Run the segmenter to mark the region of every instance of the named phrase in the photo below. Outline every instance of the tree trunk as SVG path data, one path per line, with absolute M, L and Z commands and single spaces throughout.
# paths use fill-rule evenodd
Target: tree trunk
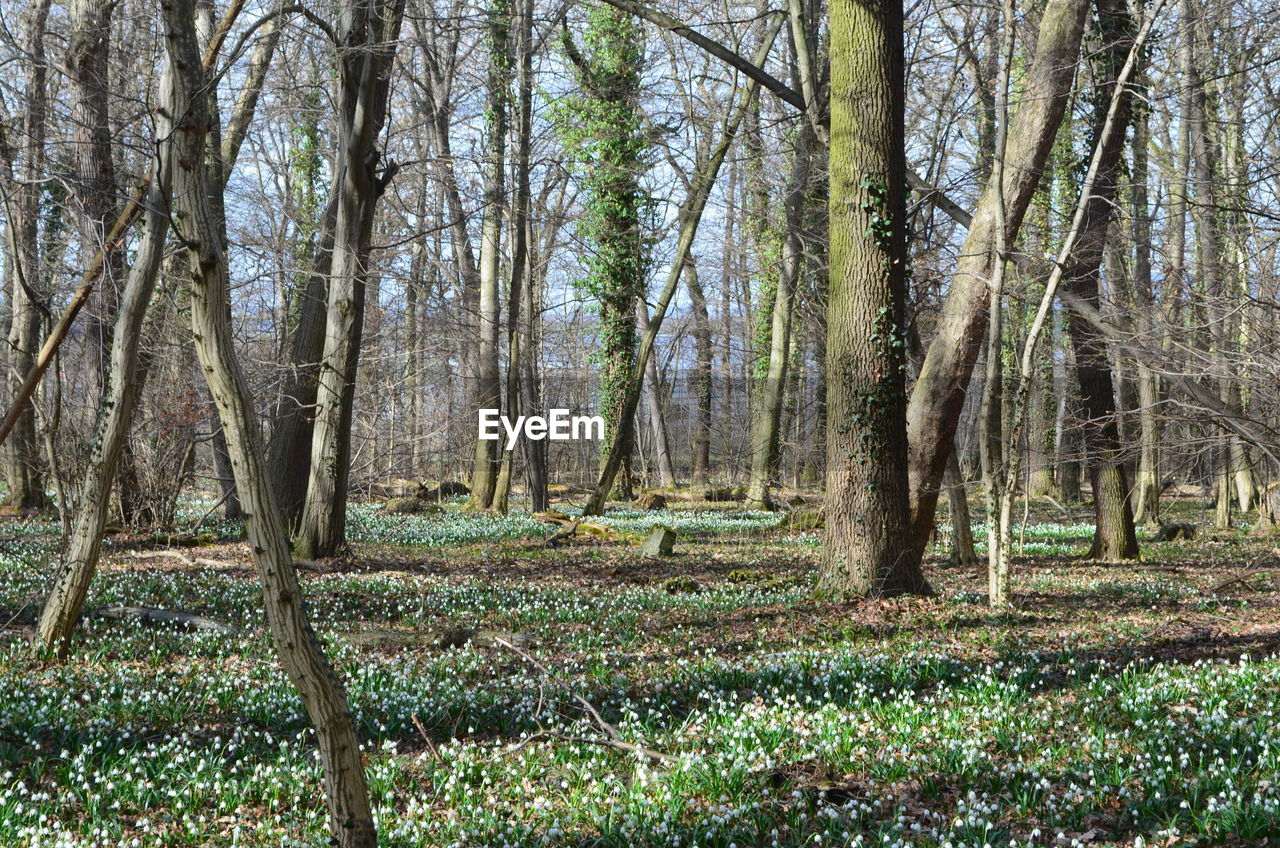
M 487 38 L 489 61 L 485 114 L 484 182 L 479 273 L 479 312 L 477 409 L 500 410 L 502 390 L 499 362 L 500 350 L 500 287 L 499 276 L 500 246 L 505 198 L 506 146 L 508 125 L 507 110 L 511 80 L 511 59 L 509 49 L 510 11 L 507 0 L 491 0 L 488 11 Z M 493 507 L 503 453 L 500 441 L 476 438 L 469 499 L 465 508 L 470 511 L 487 510 Z
M 1035 55 L 1023 87 L 1020 106 L 1010 122 L 1008 136 L 1003 202 L 989 179 L 970 226 L 935 335 L 912 392 L 908 412 L 913 537 L 917 556 L 922 552 L 932 532 L 939 487 L 971 376 L 986 331 L 989 281 L 998 205 L 1004 202 L 1006 243 L 1013 244 L 1044 169 L 1066 106 L 1077 62 L 1089 0 L 1048 0 L 1041 18 Z
M 47 155 L 45 148 L 48 102 L 45 33 L 51 0 L 34 0 L 21 17 L 22 49 L 27 58 L 23 93 L 24 113 L 22 122 L 21 163 L 16 174 L 10 162 L 5 232 L 8 238 L 5 267 L 10 295 L 11 322 L 8 340 L 7 384 L 14 399 L 34 364 L 41 341 L 42 317 L 47 313 L 46 292 L 40 291 L 39 215 Z M 7 503 L 19 511 L 42 510 L 48 505 L 34 412 L 29 403 L 18 419 L 4 447 L 5 476 L 8 483 Z
M 141 386 L 138 352 L 144 320 L 160 270 L 168 229 L 172 159 L 168 143 L 170 122 L 165 116 L 173 112 L 160 109 L 154 116 L 160 154 L 144 208 L 142 234 L 117 312 L 106 382 L 101 400 L 98 430 L 81 490 L 75 528 L 70 537 L 60 574 L 44 606 L 37 631 L 42 649 L 64 659 L 98 562 L 115 470 L 124 447 Z M 173 108 L 171 72 L 166 71 L 162 84 L 162 102 Z
M 898 0 L 833 0 L 830 9 L 831 68 L 830 229 L 830 275 L 827 317 L 827 483 L 826 526 L 818 590 L 833 596 L 930 593 L 911 539 L 908 493 L 905 373 L 906 171 L 904 149 L 904 78 L 902 7 Z
M 978 565 L 979 560 L 975 549 L 964 476 L 960 466 L 958 451 L 953 451 L 948 461 L 943 483 L 946 488 L 952 531 L 952 545 L 950 559 L 951 564 L 958 567 L 972 567 Z
M 693 333 L 695 345 L 695 368 L 692 380 L 692 388 L 695 399 L 695 415 L 692 451 L 691 485 L 696 488 L 704 487 L 709 483 L 712 401 L 712 385 L 713 349 L 707 300 L 699 280 L 696 264 L 691 260 L 685 264 L 684 275 L 689 294 L 693 319 Z
M 351 428 L 357 371 L 363 327 L 365 288 L 368 281 L 374 206 L 395 169 L 393 164 L 378 174 L 379 154 L 375 146 L 385 118 L 391 64 L 403 14 L 404 0 L 351 0 L 342 7 L 340 28 L 342 44 L 352 46 L 339 54 L 340 103 L 337 201 L 326 326 L 319 374 L 309 480 L 296 547 L 303 558 L 333 557 L 345 544 L 346 511 L 350 472 Z
M 1132 202 L 1131 231 L 1134 244 L 1134 272 L 1132 276 L 1132 300 L 1135 306 L 1135 326 L 1142 344 L 1156 345 L 1157 324 L 1153 312 L 1155 308 L 1152 280 L 1151 239 L 1151 214 L 1148 207 L 1149 113 L 1148 109 L 1139 109 L 1135 115 L 1132 154 Z M 1159 502 L 1160 490 L 1159 449 L 1160 431 L 1156 407 L 1159 402 L 1158 377 L 1145 362 L 1139 361 L 1136 366 L 1139 442 L 1139 453 L 1134 496 L 1134 522 L 1154 527 L 1159 525 Z
M 67 65 L 70 72 L 73 91 L 72 136 L 74 142 L 76 169 L 76 198 L 80 207 L 80 245 L 81 267 L 85 267 L 105 244 L 107 234 L 119 211 L 112 154 L 108 69 L 111 39 L 111 20 L 114 4 L 91 0 L 74 0 L 70 7 L 70 38 L 67 50 Z M 117 288 L 123 275 L 124 257 L 120 250 L 107 253 L 102 278 L 94 291 L 97 304 L 90 304 L 85 323 L 90 361 L 99 379 L 99 389 L 105 380 L 110 328 Z
M 230 296 L 227 261 L 222 242 L 221 228 L 214 219 L 208 197 L 222 188 L 210 176 L 203 153 L 210 122 L 207 103 L 200 93 L 208 89 L 194 32 L 192 0 L 172 0 L 165 6 L 170 60 L 176 74 L 176 159 L 188 165 L 173 169 L 173 222 L 177 234 L 190 257 L 192 322 L 197 352 L 224 429 L 245 514 L 246 530 L 262 584 L 268 626 L 284 667 L 299 692 L 316 730 L 333 838 L 341 848 L 374 848 L 376 838 L 355 725 L 344 690 L 308 622 L 294 564 L 290 555 L 286 528 L 266 467 L 254 405 L 236 357 L 230 324 Z
M 1093 326 L 1074 310 L 1070 314 L 1071 337 L 1085 420 L 1083 431 L 1086 460 L 1094 498 L 1095 532 L 1090 557 L 1106 561 L 1133 559 L 1139 554 L 1129 496 L 1129 486 L 1119 434 L 1114 388 L 1106 341 Z M 1096 309 L 1100 303 L 1099 280 L 1110 219 L 1123 157 L 1126 131 L 1131 113 L 1131 95 L 1126 89 L 1116 114 L 1117 129 L 1100 142 L 1108 105 L 1104 100 L 1097 103 L 1090 147 L 1102 144 L 1096 180 L 1077 238 L 1063 274 L 1062 290 Z M 1106 91 L 1112 90 L 1133 39 L 1132 21 L 1122 0 L 1097 0 L 1099 24 L 1105 39 L 1104 58 L 1099 60 Z
M 338 185 L 336 179 L 321 219 L 320 234 L 305 286 L 300 296 L 297 321 L 291 341 L 290 369 L 285 378 L 273 412 L 273 422 L 267 452 L 272 482 L 279 495 L 287 526 L 296 527 L 301 519 L 309 477 L 320 360 L 324 349 L 325 312 L 336 221 Z
M 243 516 L 240 502 L 236 492 L 233 471 L 224 431 L 216 421 L 213 422 L 215 429 L 211 444 L 215 473 L 218 479 L 222 508 L 222 516 L 229 521 L 240 521 Z
M 670 489 L 676 487 L 676 480 L 662 401 L 664 394 L 663 384 L 657 366 L 656 357 L 650 356 L 645 364 L 646 382 L 645 398 L 650 427 L 654 437 L 654 458 L 658 467 L 659 483 L 661 487 Z M 645 304 L 637 300 L 636 307 L 636 317 L 641 334 L 647 332 L 649 327 L 648 309 Z
M 777 468 L 780 420 L 791 350 L 791 335 L 796 290 L 804 254 L 803 230 L 805 215 L 805 199 L 809 186 L 814 144 L 812 125 L 802 115 L 786 200 L 785 225 L 780 272 L 772 308 L 765 310 L 770 317 L 768 358 L 763 383 L 757 387 L 751 431 L 751 465 L 745 505 L 748 509 L 772 509 L 774 505 L 770 494 Z

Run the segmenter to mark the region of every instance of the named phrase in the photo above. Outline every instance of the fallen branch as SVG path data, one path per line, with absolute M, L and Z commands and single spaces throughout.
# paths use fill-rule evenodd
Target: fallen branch
M 228 566 L 228 562 L 204 558 L 191 558 L 177 551 L 168 550 L 164 551 L 144 552 L 129 552 L 123 556 L 135 559 L 176 559 L 190 566 L 199 566 L 223 568 Z
M 111 606 L 94 609 L 85 613 L 85 618 L 95 618 L 119 621 L 134 620 L 147 625 L 177 625 L 187 630 L 231 634 L 238 633 L 237 628 L 222 622 L 203 616 L 182 611 L 130 606 Z
M 411 719 L 415 727 L 418 731 L 426 746 L 428 751 L 437 762 L 442 762 L 443 760 L 436 746 L 429 736 L 428 732 L 424 726 L 416 713 L 412 713 Z
M 579 522 L 574 522 L 573 524 L 554 533 L 551 537 L 548 537 L 545 543 L 547 547 L 555 548 L 561 542 L 575 535 L 578 532 Z
M 618 728 L 603 718 L 594 705 L 576 691 L 564 680 L 551 671 L 547 666 L 525 651 L 502 639 L 495 639 L 493 643 L 511 651 L 544 674 L 548 678 L 561 685 L 591 718 L 593 722 L 606 735 L 605 739 L 572 736 L 542 729 L 536 734 L 523 742 L 522 746 L 537 737 L 551 737 L 572 742 L 597 745 L 640 755 L 651 761 L 671 765 L 677 763 L 677 758 L 662 752 L 624 740 Z
M 1280 564 L 1273 556 L 1263 556 L 1255 560 L 1248 568 L 1227 579 L 1207 590 L 1202 591 L 1201 595 L 1215 595 L 1222 590 L 1233 585 L 1245 582 L 1255 576 L 1262 574 L 1269 574 L 1273 576 L 1277 569 L 1276 566 Z

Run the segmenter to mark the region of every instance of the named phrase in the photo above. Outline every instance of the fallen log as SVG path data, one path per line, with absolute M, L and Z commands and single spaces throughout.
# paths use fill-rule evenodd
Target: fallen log
M 227 634 L 238 634 L 238 629 L 231 625 L 203 616 L 182 611 L 132 606 L 109 606 L 88 610 L 83 617 L 119 621 L 136 621 L 145 625 L 158 626 L 175 626 L 189 631 L 212 632 Z

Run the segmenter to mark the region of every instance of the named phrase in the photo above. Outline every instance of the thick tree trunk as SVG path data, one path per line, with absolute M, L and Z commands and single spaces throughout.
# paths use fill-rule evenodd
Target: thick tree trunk
M 177 160 L 189 165 L 173 169 L 173 224 L 191 259 L 192 325 L 199 359 L 224 428 L 245 513 L 246 530 L 262 584 L 268 626 L 283 665 L 300 694 L 316 730 L 333 838 L 341 848 L 374 848 L 376 838 L 355 725 L 343 688 L 308 622 L 282 516 L 265 464 L 254 405 L 236 356 L 231 332 L 228 267 L 219 224 L 215 221 L 209 201 L 210 193 L 221 190 L 202 163 L 210 119 L 206 101 L 198 94 L 208 87 L 194 33 L 192 0 L 169 0 L 165 7 L 170 60 L 175 70 L 178 99 L 174 112 L 180 132 L 174 134 Z
M 297 321 L 290 345 L 290 368 L 285 378 L 272 415 L 273 422 L 267 452 L 272 482 L 279 495 L 287 526 L 296 527 L 301 519 L 310 473 L 311 452 L 320 360 L 323 353 L 326 307 L 336 222 L 338 188 L 335 181 L 322 216 L 319 237 L 306 285 L 300 295 Z
M 377 173 L 380 157 L 375 145 L 385 118 L 391 64 L 403 14 L 404 0 L 351 0 L 342 7 L 340 31 L 343 44 L 349 47 L 340 54 L 339 180 L 324 348 L 318 380 L 317 400 L 307 494 L 295 547 L 304 558 L 335 556 L 345 544 L 346 511 L 350 472 L 351 428 L 357 371 L 363 327 L 365 288 L 368 281 L 374 206 L 395 168 L 389 165 L 383 174 Z
M 67 50 L 67 66 L 71 76 L 73 96 L 72 127 L 76 167 L 76 195 L 79 205 L 81 267 L 85 267 L 105 244 L 107 234 L 119 211 L 112 154 L 108 69 L 111 39 L 111 20 L 114 4 L 91 0 L 74 0 L 70 7 L 70 38 Z M 90 360 L 101 381 L 105 383 L 109 329 L 114 311 L 117 288 L 123 275 L 124 257 L 121 251 L 111 251 L 107 256 L 101 280 L 95 290 L 95 303 L 90 304 L 85 323 Z
M 908 495 L 905 372 L 906 171 L 904 149 L 904 91 L 902 6 L 899 0 L 833 0 L 830 9 L 831 48 L 830 275 L 827 316 L 827 471 L 826 529 L 818 590 L 835 596 L 930 593 L 911 539 Z
M 1000 199 L 994 181 L 988 181 L 972 220 L 935 336 L 913 389 L 908 410 L 913 535 L 917 556 L 922 552 L 932 532 L 937 499 L 947 457 L 952 447 L 961 409 L 986 328 L 988 300 L 987 284 L 992 272 L 992 249 Z M 1088 0 L 1048 0 L 1041 18 L 1035 56 L 1026 76 L 1020 105 L 1009 124 L 1004 195 L 1006 243 L 1013 244 L 1044 169 L 1066 106 L 1078 59 Z

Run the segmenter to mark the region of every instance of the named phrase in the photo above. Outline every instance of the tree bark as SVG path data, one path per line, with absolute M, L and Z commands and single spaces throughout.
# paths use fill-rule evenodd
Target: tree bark
M 911 541 L 908 493 L 905 370 L 906 209 L 905 202 L 903 11 L 899 0 L 833 0 L 830 7 L 831 56 L 830 241 L 830 274 L 827 317 L 827 471 L 826 532 L 820 566 L 819 591 L 835 596 L 931 593 Z

